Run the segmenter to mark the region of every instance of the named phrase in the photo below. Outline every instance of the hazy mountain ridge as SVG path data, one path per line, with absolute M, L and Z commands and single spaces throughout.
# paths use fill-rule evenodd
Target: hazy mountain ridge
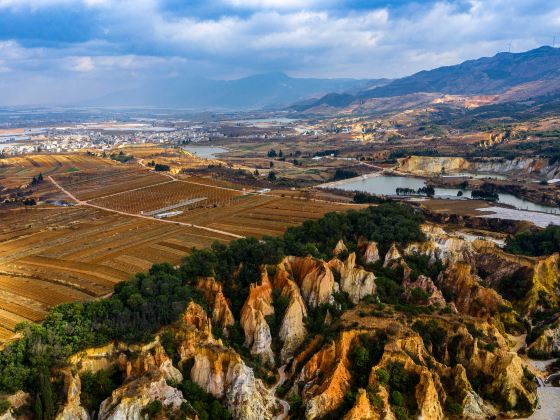
M 283 73 L 277 72 L 256 75 L 234 80 L 214 80 L 203 78 L 193 78 L 181 77 L 165 81 L 154 81 L 143 87 L 112 93 L 88 102 L 87 106 L 144 106 L 188 108 L 199 109 L 253 109 L 280 106 L 285 106 L 291 103 L 321 96 L 330 92 L 343 92 L 351 90 L 359 90 L 372 81 L 353 79 L 329 79 L 293 78 Z

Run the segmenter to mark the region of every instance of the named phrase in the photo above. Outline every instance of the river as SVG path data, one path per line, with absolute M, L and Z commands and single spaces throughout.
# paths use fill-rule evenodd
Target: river
M 365 178 L 361 177 L 338 183 L 335 187 L 349 191 L 361 191 L 374 194 L 383 195 L 395 195 L 397 188 L 411 188 L 416 190 L 427 185 L 423 179 L 407 176 L 376 175 L 372 174 Z M 511 194 L 507 194 L 499 193 L 499 203 L 513 206 L 515 209 L 553 214 L 560 214 L 560 208 L 537 204 L 517 197 Z M 435 198 L 456 198 L 460 189 L 454 188 L 444 188 L 436 187 L 435 192 Z M 470 197 L 471 190 L 466 189 L 462 190 L 466 197 Z

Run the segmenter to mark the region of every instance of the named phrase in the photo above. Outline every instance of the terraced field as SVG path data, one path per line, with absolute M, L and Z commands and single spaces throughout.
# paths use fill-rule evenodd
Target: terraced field
M 92 200 L 91 203 L 97 205 L 128 213 L 134 213 L 149 212 L 191 199 L 198 198 L 206 198 L 192 205 L 198 207 L 202 206 L 207 208 L 219 205 L 228 205 L 234 197 L 238 197 L 241 193 L 213 186 L 203 186 L 202 184 L 192 183 L 188 181 L 175 181 L 167 179 L 167 181 L 153 186 L 134 189 L 128 191 L 110 195 L 100 199 Z
M 13 157 L 0 160 L 0 181 L 2 185 L 9 187 L 16 187 L 29 182 L 35 176 L 41 173 L 45 176 L 50 175 L 72 173 L 78 171 L 96 171 L 117 166 L 117 163 L 108 159 L 103 159 L 83 154 L 48 154 L 43 155 L 30 155 L 18 157 Z
M 170 181 L 170 179 L 164 175 L 147 171 L 140 168 L 131 168 L 124 165 L 120 167 L 110 167 L 94 172 L 76 172 L 54 177 L 58 183 L 77 197 L 82 200 L 92 200 L 137 189 L 151 186 Z
M 349 208 L 338 204 L 271 195 L 246 194 L 241 186 L 215 182 L 211 179 L 182 176 L 176 180 L 135 165 L 108 165 L 106 159 L 83 160 L 81 155 L 74 164 L 71 157 L 63 159 L 59 156 L 55 159 L 44 159 L 52 169 L 54 161 L 66 161 L 63 166 L 73 165 L 82 169 L 65 173 L 57 170 L 53 177 L 60 185 L 47 181 L 41 184 L 43 199 L 64 198 L 68 203 L 73 201 L 61 188 L 66 189 L 80 200 L 79 206 L 59 207 L 44 203 L 31 207 L 0 207 L 0 334 L 0 343 L 12 337 L 15 326 L 22 321 L 40 322 L 48 309 L 63 302 L 92 299 L 109 294 L 115 284 L 138 272 L 147 270 L 153 263 L 168 262 L 176 265 L 194 247 L 206 247 L 215 241 L 228 242 L 236 235 L 251 236 L 276 235 L 308 218 L 318 218 L 328 211 L 343 210 Z M 140 215 L 193 197 L 204 197 L 208 199 L 191 206 L 182 207 L 183 213 L 174 219 L 160 220 Z M 29 158 L 25 162 L 39 162 L 33 171 L 47 173 L 37 159 Z M 16 169 L 9 167 L 2 173 L 11 173 Z M 94 161 L 98 163 L 93 169 L 87 166 Z

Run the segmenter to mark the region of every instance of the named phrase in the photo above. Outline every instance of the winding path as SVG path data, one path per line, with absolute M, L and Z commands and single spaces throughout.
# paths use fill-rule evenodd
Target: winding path
M 278 369 L 279 379 L 278 381 L 270 390 L 271 395 L 279 402 L 283 409 L 282 413 L 281 413 L 274 417 L 274 420 L 282 420 L 287 418 L 290 408 L 289 403 L 285 400 L 283 400 L 275 396 L 277 389 L 284 383 L 286 379 L 286 375 L 285 371 L 286 365 L 283 365 Z

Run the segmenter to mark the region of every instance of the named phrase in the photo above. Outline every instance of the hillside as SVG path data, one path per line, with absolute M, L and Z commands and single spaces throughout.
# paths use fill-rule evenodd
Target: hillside
M 327 95 L 312 103 L 297 105 L 294 109 L 303 110 L 324 106 L 343 107 L 377 98 L 389 98 L 424 93 L 452 95 L 499 95 L 502 101 L 513 101 L 560 92 L 560 49 L 545 46 L 521 53 L 499 53 L 494 56 L 471 60 L 452 66 L 448 66 L 420 72 L 410 76 L 394 80 L 384 85 L 366 89 L 351 95 L 347 93 Z

